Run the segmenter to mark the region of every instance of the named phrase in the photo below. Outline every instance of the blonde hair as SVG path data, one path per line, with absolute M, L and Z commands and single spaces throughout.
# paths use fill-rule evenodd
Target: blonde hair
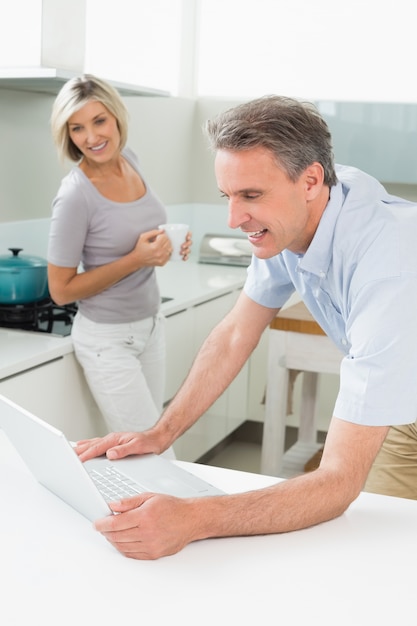
M 56 146 L 59 156 L 62 161 L 66 159 L 77 162 L 81 159 L 82 154 L 69 137 L 68 121 L 71 116 L 89 102 L 93 100 L 102 103 L 116 119 L 120 135 L 120 150 L 124 147 L 127 141 L 128 125 L 128 111 L 119 93 L 108 83 L 98 78 L 88 74 L 71 79 L 63 85 L 54 102 L 51 117 L 51 128 L 53 140 Z

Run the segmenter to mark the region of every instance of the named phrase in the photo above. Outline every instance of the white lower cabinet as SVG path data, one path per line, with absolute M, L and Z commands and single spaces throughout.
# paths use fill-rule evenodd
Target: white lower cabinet
M 256 422 L 264 422 L 267 372 L 268 343 L 269 333 L 269 326 L 263 333 L 257 346 L 250 357 L 248 364 L 249 369 L 248 376 L 248 396 L 247 419 Z
M 229 387 L 197 422 L 175 442 L 174 447 L 177 457 L 182 460 L 194 461 L 200 457 L 223 439 L 245 421 L 247 412 L 248 365 L 247 363 L 239 374 Z M 186 346 L 186 358 L 190 366 L 201 345 L 215 325 L 222 320 L 232 307 L 240 293 L 238 290 L 207 301 L 188 310 L 189 316 L 183 319 L 180 336 L 175 337 L 176 347 Z M 168 370 L 168 380 L 175 378 L 183 380 L 189 369 L 185 372 L 171 371 L 178 363 L 173 352 L 169 352 L 172 344 L 167 347 Z M 174 327 L 177 332 L 180 327 L 179 319 L 167 317 L 167 336 L 169 337 Z M 166 388 L 175 393 L 179 386 L 178 384 L 174 390 L 169 381 Z M 205 381 L 200 381 L 203 386 Z
M 166 317 L 166 382 L 164 400 L 166 402 L 174 396 L 183 381 L 191 366 L 194 355 L 194 348 L 192 339 L 194 322 L 194 310 L 192 307 Z
M 0 381 L 0 393 L 4 395 L 46 421 L 63 431 L 69 439 L 74 440 L 98 436 L 106 433 L 105 427 L 96 404 L 89 391 L 81 369 L 72 352 L 63 356 Z

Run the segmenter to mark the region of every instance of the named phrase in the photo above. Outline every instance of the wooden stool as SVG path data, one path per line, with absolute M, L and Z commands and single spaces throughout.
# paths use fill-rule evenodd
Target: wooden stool
M 268 475 L 286 477 L 303 472 L 304 465 L 322 445 L 317 443 L 316 414 L 318 374 L 323 373 L 339 374 L 341 360 L 343 355 L 330 340 L 308 311 L 302 301 L 294 305 L 282 310 L 270 325 L 265 417 L 262 447 L 261 472 Z M 290 370 L 298 370 L 303 372 L 300 420 L 297 443 L 284 454 L 285 434 L 289 388 Z

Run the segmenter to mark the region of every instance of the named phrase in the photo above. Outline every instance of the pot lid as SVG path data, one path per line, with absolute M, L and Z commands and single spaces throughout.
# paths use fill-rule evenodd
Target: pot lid
M 24 249 L 20 248 L 9 248 L 11 255 L 0 255 L 0 271 L 6 269 L 26 268 L 41 267 L 47 267 L 47 261 L 41 257 L 26 255 L 18 255 Z

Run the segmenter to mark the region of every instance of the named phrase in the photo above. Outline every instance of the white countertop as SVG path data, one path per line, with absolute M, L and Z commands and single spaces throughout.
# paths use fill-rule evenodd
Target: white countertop
M 208 264 L 201 264 L 191 259 L 186 262 L 171 262 L 161 268 L 156 269 L 160 291 L 162 297 L 172 297 L 173 300 L 162 305 L 162 311 L 168 315 L 188 307 L 222 295 L 243 286 L 247 273 L 247 268 L 234 266 L 223 266 Z
M 172 314 L 243 286 L 246 276 L 246 268 L 200 264 L 191 259 L 186 262 L 171 262 L 162 268 L 157 268 L 157 273 L 161 296 L 174 299 L 161 305 L 161 310 L 167 315 Z M 0 380 L 39 365 L 60 357 L 72 351 L 72 342 L 70 337 L 54 336 L 44 333 L 11 330 L 0 328 Z
M 417 560 L 417 502 L 363 493 L 344 515 L 337 519 L 305 530 L 277 535 L 204 540 L 190 544 L 178 554 L 155 561 L 138 561 L 124 558 L 80 515 L 37 483 L 0 429 L 0 489 L 3 505 L 0 521 L 0 544 L 2 583 L 0 619 L 5 626 L 72 626 L 128 624 L 179 624 L 186 626 L 277 624 L 315 626 L 383 626 L 415 623 L 415 564 Z M 271 485 L 280 479 L 182 462 L 183 466 L 230 493 Z
M 44 333 L 40 333 L 25 331 L 19 331 L 0 328 L 0 380 L 54 359 L 59 358 L 73 350 L 71 338 L 54 336 Z

